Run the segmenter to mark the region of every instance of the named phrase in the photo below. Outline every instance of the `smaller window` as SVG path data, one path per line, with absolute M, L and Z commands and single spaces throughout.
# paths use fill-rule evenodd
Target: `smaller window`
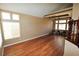
M 10 13 L 6 12 L 2 12 L 2 19 L 5 20 L 10 20 L 11 18 L 10 17 Z
M 56 20 L 56 23 L 58 23 L 58 20 Z
M 19 15 L 15 14 L 12 14 L 12 20 L 19 20 Z
M 65 28 L 66 24 L 59 24 L 59 30 L 65 30 Z
M 66 23 L 66 20 L 59 20 L 59 23 Z
M 55 30 L 57 30 L 58 24 L 55 24 Z

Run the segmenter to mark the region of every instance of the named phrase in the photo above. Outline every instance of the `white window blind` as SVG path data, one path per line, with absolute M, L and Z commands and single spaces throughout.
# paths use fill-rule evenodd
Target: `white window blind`
M 59 30 L 65 30 L 66 24 L 59 24 Z
M 10 13 L 2 12 L 2 22 L 4 35 L 5 40 L 10 39 L 16 38 L 20 37 L 20 25 L 19 21 L 20 19 L 18 14 L 14 14 Z M 7 16 L 8 16 L 8 17 L 7 18 Z

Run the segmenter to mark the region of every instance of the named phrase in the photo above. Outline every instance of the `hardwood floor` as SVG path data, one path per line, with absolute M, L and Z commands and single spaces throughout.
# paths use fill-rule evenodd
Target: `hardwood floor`
M 4 56 L 62 56 L 64 52 L 64 38 L 60 36 L 47 35 L 47 36 L 40 37 L 35 39 L 24 42 L 17 44 L 7 47 L 4 48 Z

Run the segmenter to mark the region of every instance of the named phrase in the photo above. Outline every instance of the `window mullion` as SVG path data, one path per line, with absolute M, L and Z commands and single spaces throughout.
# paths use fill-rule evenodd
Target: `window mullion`
M 57 30 L 59 30 L 59 19 L 58 22 Z
M 67 19 L 66 21 L 66 25 L 65 30 L 67 30 Z
M 11 18 L 11 22 L 13 20 L 12 17 L 12 12 L 10 15 Z

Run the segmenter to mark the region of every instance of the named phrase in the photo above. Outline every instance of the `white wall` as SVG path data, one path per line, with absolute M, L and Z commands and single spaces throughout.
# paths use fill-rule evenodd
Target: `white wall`
M 77 46 L 70 42 L 66 40 L 65 41 L 65 45 L 64 56 L 79 56 L 79 48 Z
M 73 6 L 72 18 L 75 20 L 77 20 L 79 16 L 79 3 L 74 3 Z

